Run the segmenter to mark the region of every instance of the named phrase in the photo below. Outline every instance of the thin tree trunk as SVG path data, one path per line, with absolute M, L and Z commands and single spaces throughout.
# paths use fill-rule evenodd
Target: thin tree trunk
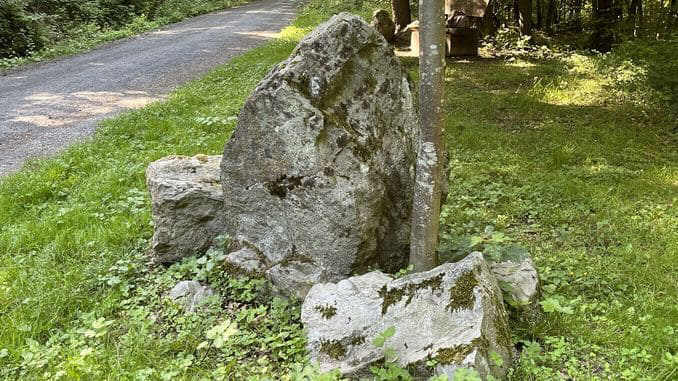
M 395 33 L 398 34 L 408 26 L 411 22 L 411 10 L 409 0 L 392 0 L 391 4 L 392 6 L 392 10 L 396 27 Z
M 537 22 L 537 27 L 538 29 L 542 30 L 544 26 L 543 7 L 543 0 L 537 0 L 536 4 Z
M 580 32 L 583 30 L 583 26 L 581 16 L 581 12 L 583 5 L 583 1 L 581 0 L 575 0 L 574 3 L 573 17 L 574 19 L 574 27 L 575 31 Z
M 592 36 L 591 47 L 601 52 L 607 52 L 611 50 L 615 37 L 615 20 L 619 9 L 615 8 L 614 0 L 597 0 L 597 6 L 594 13 L 594 32 Z
M 420 93 L 419 97 L 420 107 L 419 113 L 421 133 L 421 141 L 417 161 L 412 217 L 410 263 L 416 271 L 427 271 L 438 265 L 437 250 L 442 187 L 441 181 L 444 162 L 442 135 L 445 55 L 445 33 L 444 0 L 431 0 L 426 2 L 422 1 L 419 9 L 420 31 Z
M 527 35 L 531 34 L 532 22 L 532 0 L 514 0 L 513 4 L 514 10 L 514 20 L 516 25 L 519 29 L 522 35 Z
M 546 17 L 546 28 L 549 32 L 553 32 L 553 25 L 555 24 L 557 17 L 557 15 L 556 0 L 548 0 L 548 5 Z
M 634 37 L 638 37 L 638 31 L 642 24 L 643 13 L 642 0 L 631 0 L 628 10 L 629 15 L 629 19 L 633 21 L 633 33 Z

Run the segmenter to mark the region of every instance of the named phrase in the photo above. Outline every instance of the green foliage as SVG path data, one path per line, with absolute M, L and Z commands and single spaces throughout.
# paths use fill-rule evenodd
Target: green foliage
M 374 338 L 372 343 L 375 347 L 382 348 L 384 347 L 386 341 L 394 335 L 396 330 L 394 326 L 391 326 L 381 333 Z
M 189 17 L 245 3 L 248 0 L 86 0 L 82 1 L 60 0 L 0 0 L 0 69 L 74 53 L 88 49 L 104 42 L 129 36 Z
M 398 358 L 394 349 L 385 345 L 387 340 L 394 336 L 396 332 L 395 326 L 391 326 L 379 334 L 373 339 L 372 343 L 375 347 L 383 349 L 384 361 L 381 366 L 373 366 L 369 368 L 372 373 L 375 381 L 411 381 L 413 379 L 409 372 L 398 364 Z
M 28 13 L 24 7 L 24 2 L 21 0 L 0 0 L 0 58 L 18 56 L 22 56 L 41 49 L 48 43 L 51 34 L 49 29 L 45 24 L 44 19 L 44 15 Z

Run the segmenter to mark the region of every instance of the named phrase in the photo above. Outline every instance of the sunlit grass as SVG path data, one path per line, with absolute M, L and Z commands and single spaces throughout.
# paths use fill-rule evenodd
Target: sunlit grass
M 678 188 L 675 181 L 678 170 L 678 153 L 672 115 L 658 113 L 652 101 L 636 102 L 635 94 L 599 72 L 595 57 L 575 55 L 553 60 L 477 60 L 471 64 L 450 62 L 447 81 L 447 142 L 453 159 L 451 189 L 443 219 L 444 235 L 451 237 L 480 234 L 488 224 L 514 238 L 514 243 L 527 247 L 538 263 L 548 294 L 570 303 L 576 312 L 572 315 L 549 313 L 541 323 L 520 327 L 518 337 L 541 344 L 543 351 L 517 369 L 516 378 L 554 379 L 568 375 L 576 379 L 657 379 L 669 374 L 674 366 L 661 359 L 677 350 L 678 307 L 672 302 L 678 295 L 678 276 L 674 268 L 678 260 Z

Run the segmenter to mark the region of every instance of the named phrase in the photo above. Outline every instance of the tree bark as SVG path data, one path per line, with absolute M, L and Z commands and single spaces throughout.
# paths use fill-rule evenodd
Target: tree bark
M 532 27 L 532 0 L 514 0 L 514 18 L 516 26 L 519 28 L 522 35 L 530 35 Z
M 442 187 L 442 172 L 444 167 L 443 142 L 442 137 L 445 54 L 445 31 L 444 0 L 431 0 L 421 3 L 419 11 L 420 29 L 420 57 L 419 118 L 421 133 L 421 145 L 418 153 L 412 217 L 410 259 L 410 263 L 416 271 L 427 271 L 438 265 L 437 250 Z
M 574 27 L 575 31 L 580 32 L 583 30 L 583 25 L 581 17 L 581 12 L 583 5 L 583 1 L 581 0 L 574 0 L 573 8 Z
M 403 31 L 411 22 L 411 10 L 409 0 L 392 0 L 391 4 L 394 20 L 396 27 L 395 33 L 397 34 Z
M 615 39 L 615 29 L 617 9 L 615 7 L 614 0 L 597 0 L 597 6 L 594 13 L 594 31 L 591 42 L 591 47 L 601 52 L 609 52 Z
M 631 0 L 628 11 L 629 15 L 633 17 L 640 16 L 642 17 L 643 13 L 642 0 Z
M 546 17 L 546 28 L 549 32 L 553 32 L 553 26 L 556 22 L 557 18 L 557 15 L 556 0 L 548 0 L 548 5 Z

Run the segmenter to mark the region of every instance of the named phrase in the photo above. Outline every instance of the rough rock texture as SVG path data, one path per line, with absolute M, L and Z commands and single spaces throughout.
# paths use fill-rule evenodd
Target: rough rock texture
M 202 253 L 210 247 L 214 239 L 223 232 L 223 193 L 220 184 L 220 156 L 198 155 L 194 157 L 174 156 L 166 157 L 150 164 L 146 171 L 147 185 L 151 196 L 152 206 L 152 215 L 155 232 L 152 240 L 151 253 L 159 262 L 172 262 L 184 257 Z
M 289 59 L 275 67 L 259 85 L 246 103 L 239 117 L 239 123 L 225 149 L 221 168 L 224 193 L 225 231 L 242 247 L 248 247 L 260 254 L 265 263 L 269 277 L 282 292 L 303 297 L 310 285 L 318 282 L 337 281 L 356 273 L 364 273 L 372 266 L 394 272 L 407 265 L 414 170 L 418 145 L 418 131 L 411 93 L 404 69 L 382 36 L 358 17 L 340 13 L 301 41 Z M 306 286 L 299 288 L 300 281 Z
M 526 306 L 536 302 L 539 295 L 539 280 L 537 271 L 530 257 L 526 257 L 519 260 L 508 260 L 490 263 L 491 270 L 498 281 L 504 293 L 505 299 L 511 304 L 517 306 Z
M 509 246 L 494 258 L 488 258 L 489 265 L 503 292 L 504 301 L 510 306 L 509 310 L 511 319 L 524 322 L 534 323 L 539 320 L 541 313 L 541 309 L 538 303 L 540 298 L 540 282 L 536 268 L 527 250 L 521 247 L 515 246 Z
M 347 376 L 361 376 L 370 364 L 383 359 L 383 349 L 374 347 L 372 340 L 391 326 L 395 327 L 395 335 L 386 342 L 386 347 L 393 348 L 401 365 L 411 365 L 419 371 L 418 377 L 430 376 L 431 371 L 423 363 L 429 358 L 436 358 L 439 364 L 435 372 L 452 377 L 458 366 L 473 367 L 484 377 L 490 374 L 501 379 L 510 363 L 511 343 L 507 320 L 500 290 L 481 253 L 473 253 L 460 262 L 444 264 L 432 270 L 396 279 L 377 271 L 333 283 L 315 285 L 310 291 L 302 307 L 302 320 L 308 332 L 308 345 L 312 361 L 318 364 L 322 370 L 339 369 Z M 489 359 L 493 351 L 504 360 L 501 367 Z
M 265 270 L 263 263 L 255 251 L 247 248 L 244 248 L 226 255 L 225 263 L 229 266 L 233 273 L 243 273 L 249 275 L 257 275 L 262 274 Z
M 168 296 L 173 300 L 183 305 L 185 311 L 191 313 L 196 311 L 201 304 L 205 303 L 206 299 L 214 295 L 214 291 L 210 288 L 206 286 L 202 286 L 199 282 L 193 281 L 182 281 L 173 287 Z

